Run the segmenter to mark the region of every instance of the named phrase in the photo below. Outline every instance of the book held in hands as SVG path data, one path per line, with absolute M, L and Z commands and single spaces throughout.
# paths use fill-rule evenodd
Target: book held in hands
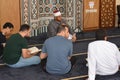
M 42 50 L 40 49 L 39 49 L 36 47 L 32 47 L 27 49 L 32 53 L 29 54 L 34 54 Z

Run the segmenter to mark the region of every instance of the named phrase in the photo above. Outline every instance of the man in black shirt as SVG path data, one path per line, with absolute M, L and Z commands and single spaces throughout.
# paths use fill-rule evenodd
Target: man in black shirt
M 55 10 L 53 13 L 54 17 L 55 18 L 51 20 L 47 28 L 47 36 L 50 37 L 56 36 L 57 32 L 57 29 L 59 25 L 67 25 L 68 26 L 70 35 L 69 35 L 68 39 L 72 40 L 74 43 L 76 40 L 76 35 L 72 28 L 68 25 L 64 19 L 62 19 L 62 16 L 59 10 Z
M 3 53 L 3 49 L 5 45 L 6 40 L 6 36 L 10 35 L 14 27 L 12 23 L 8 22 L 6 22 L 3 26 L 2 30 L 0 32 L 0 60 L 1 58 Z

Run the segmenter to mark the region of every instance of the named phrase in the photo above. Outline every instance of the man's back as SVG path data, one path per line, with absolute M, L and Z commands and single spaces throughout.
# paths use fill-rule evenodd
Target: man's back
M 4 62 L 8 64 L 14 64 L 18 61 L 21 56 L 22 50 L 22 48 L 27 48 L 27 43 L 26 39 L 24 39 L 19 33 L 15 33 L 17 34 L 14 34 L 7 40 L 6 45 L 4 49 L 3 58 Z
M 56 37 L 49 38 L 49 39 L 45 41 L 45 47 L 43 47 L 42 51 L 48 54 L 47 61 L 46 69 L 49 73 L 54 74 L 64 74 L 68 72 L 69 72 L 69 71 L 71 68 L 71 64 L 68 58 L 70 55 L 71 57 L 72 51 L 72 42 L 65 38 L 61 36 L 54 36 Z
M 102 75 L 110 75 L 116 73 L 118 70 L 119 63 L 118 59 L 120 56 L 119 50 L 118 49 L 116 45 L 110 42 L 103 40 L 98 40 L 100 41 L 95 41 L 90 43 L 88 47 L 88 59 L 89 71 L 89 75 L 91 75 L 90 77 L 91 79 L 89 80 L 95 80 L 91 78 L 91 76 L 95 77 L 95 74 Z

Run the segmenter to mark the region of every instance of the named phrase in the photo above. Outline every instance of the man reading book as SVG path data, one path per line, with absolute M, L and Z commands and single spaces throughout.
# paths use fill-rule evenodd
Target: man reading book
M 35 65 L 40 63 L 40 58 L 39 56 L 35 56 L 35 54 L 31 54 L 33 55 L 29 54 L 32 52 L 29 50 L 28 49 L 27 41 L 24 37 L 30 36 L 30 32 L 31 30 L 29 25 L 25 24 L 24 24 L 22 25 L 21 26 L 19 32 L 19 33 L 14 34 L 7 40 L 6 45 L 4 49 L 3 58 L 3 60 L 9 67 L 18 68 L 26 66 Z

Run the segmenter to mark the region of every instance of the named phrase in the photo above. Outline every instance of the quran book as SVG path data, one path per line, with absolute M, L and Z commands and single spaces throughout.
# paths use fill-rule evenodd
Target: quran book
M 33 54 L 38 52 L 42 50 L 40 49 L 39 49 L 36 47 L 32 47 L 27 49 L 32 53 L 29 54 Z

